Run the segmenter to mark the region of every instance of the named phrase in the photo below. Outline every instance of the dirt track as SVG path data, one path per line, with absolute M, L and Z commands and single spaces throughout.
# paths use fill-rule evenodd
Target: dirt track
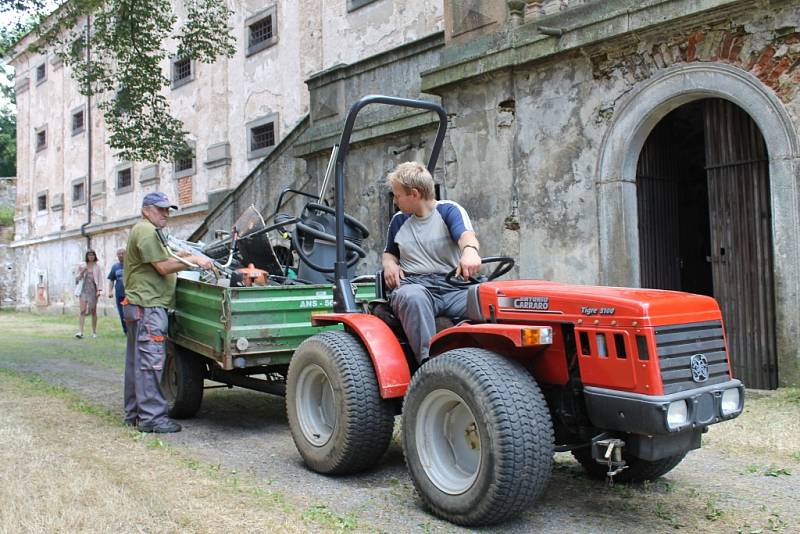
M 661 532 L 674 530 L 716 532 L 800 531 L 800 513 L 796 501 L 800 483 L 800 453 L 775 465 L 777 476 L 764 476 L 776 461 L 773 457 L 743 451 L 730 453 L 715 446 L 715 430 L 708 434 L 711 446 L 692 452 L 678 468 L 656 483 L 643 486 L 609 485 L 588 480 L 568 454 L 558 454 L 553 478 L 542 500 L 517 520 L 491 530 L 511 532 Z M 283 398 L 237 389 L 209 389 L 198 417 L 183 422 L 184 432 L 164 437 L 171 445 L 200 460 L 253 479 L 257 485 L 284 493 L 287 501 L 304 507 L 320 505 L 356 519 L 355 529 L 374 532 L 465 531 L 426 513 L 420 506 L 405 468 L 402 451 L 396 438 L 378 467 L 367 474 L 333 479 L 312 473 L 302 465 L 289 433 Z M 97 366 L 65 355 L 56 342 L 40 344 L 29 359 L 18 354 L 7 358 L 0 348 L 0 366 L 39 377 L 73 391 L 93 404 L 119 413 L 122 394 L 121 353 Z

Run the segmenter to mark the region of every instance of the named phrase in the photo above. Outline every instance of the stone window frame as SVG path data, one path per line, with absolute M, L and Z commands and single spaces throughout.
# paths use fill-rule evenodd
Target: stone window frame
M 40 63 L 36 65 L 34 78 L 37 86 L 47 81 L 48 74 L 47 70 L 47 63 L 46 59 Z
M 244 56 L 248 57 L 257 53 L 274 45 L 278 42 L 277 8 L 277 3 L 247 18 L 244 25 L 244 41 L 247 45 Z M 270 23 L 271 27 L 271 36 L 263 41 L 251 44 L 251 34 L 253 26 L 262 22 L 269 17 L 271 17 Z
M 115 191 L 116 195 L 120 195 L 129 193 L 133 191 L 134 178 L 133 173 L 133 167 L 131 163 L 128 162 L 117 165 L 114 172 L 115 180 Z M 130 183 L 125 186 L 120 186 L 120 176 L 126 171 L 130 171 Z
M 48 209 L 49 205 L 48 198 L 48 191 L 47 189 L 40 191 L 36 194 L 36 211 L 37 215 L 47 214 Z M 41 207 L 43 200 L 44 207 Z
M 348 13 L 355 11 L 365 6 L 378 1 L 379 0 L 347 0 L 347 4 L 346 9 Z
M 266 156 L 279 144 L 279 112 L 274 112 L 262 116 L 246 123 L 248 159 L 253 159 Z M 273 126 L 274 141 L 273 145 L 260 148 L 253 150 L 252 145 L 253 129 L 272 122 Z
M 42 126 L 34 129 L 35 135 L 34 141 L 35 151 L 40 152 L 47 149 L 48 143 L 47 126 L 46 124 Z M 39 140 L 42 139 L 42 142 Z M 43 135 L 43 137 L 39 137 Z
M 196 65 L 195 61 L 188 57 L 172 56 L 170 63 L 170 77 L 171 89 L 176 89 L 185 85 L 195 80 L 196 76 Z M 189 75 L 176 80 L 176 76 L 178 68 L 177 64 L 182 62 L 188 62 L 189 68 Z
M 70 191 L 71 205 L 74 207 L 80 206 L 86 204 L 87 193 L 86 180 L 86 176 L 78 178 L 72 181 Z M 76 188 L 78 185 L 82 186 L 82 199 L 78 199 L 76 200 L 75 196 Z
M 188 176 L 196 175 L 197 168 L 196 145 L 192 142 L 188 143 L 191 153 L 186 155 L 191 155 L 191 165 L 190 167 L 179 169 L 179 162 L 184 162 L 190 159 L 189 157 L 176 158 L 173 162 L 173 178 L 176 179 Z
M 81 105 L 77 107 L 72 109 L 70 115 L 71 121 L 70 125 L 71 131 L 71 135 L 75 136 L 85 131 L 86 127 L 86 116 L 85 105 Z M 79 114 L 82 116 L 81 121 L 81 126 L 76 129 L 75 126 L 75 117 Z

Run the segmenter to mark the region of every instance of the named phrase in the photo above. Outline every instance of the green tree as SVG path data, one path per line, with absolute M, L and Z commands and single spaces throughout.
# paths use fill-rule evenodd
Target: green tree
M 210 64 L 220 56 L 231 57 L 235 51 L 234 42 L 228 22 L 231 13 L 223 0 L 183 0 L 186 21 L 180 25 L 169 0 L 68 0 L 58 6 L 52 15 L 38 20 L 35 28 L 40 41 L 33 47 L 33 51 L 54 50 L 70 68 L 82 94 L 93 96 L 109 130 L 109 144 L 120 159 L 134 161 L 169 161 L 185 151 L 187 134 L 181 121 L 172 115 L 165 94 L 171 82 L 163 71 L 162 65 L 176 45 L 176 56 Z M 36 12 L 44 7 L 41 0 L 3 0 L 4 9 L 27 13 Z

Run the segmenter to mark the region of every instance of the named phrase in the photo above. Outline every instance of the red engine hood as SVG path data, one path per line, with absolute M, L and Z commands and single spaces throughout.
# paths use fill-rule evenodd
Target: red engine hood
M 485 282 L 479 288 L 481 310 L 485 317 L 491 317 L 491 304 L 498 319 L 507 320 L 591 323 L 602 325 L 635 326 L 643 327 L 717 320 L 721 318 L 719 307 L 715 300 L 711 297 L 675 291 L 564 284 L 556 282 L 536 280 Z

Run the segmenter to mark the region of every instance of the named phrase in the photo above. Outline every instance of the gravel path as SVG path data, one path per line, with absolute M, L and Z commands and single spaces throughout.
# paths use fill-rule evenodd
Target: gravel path
M 787 476 L 771 477 L 745 471 L 748 464 L 766 461 L 742 455 L 731 456 L 709 447 L 691 453 L 681 465 L 656 484 L 641 486 L 608 485 L 588 480 L 568 455 L 558 454 L 554 475 L 542 499 L 519 519 L 485 531 L 518 533 L 541 532 L 666 532 L 682 527 L 686 530 L 712 532 L 800 531 L 797 495 L 800 488 L 800 471 Z M 362 475 L 335 478 L 318 475 L 305 469 L 293 444 L 286 419 L 284 401 L 280 398 L 243 389 L 207 389 L 203 406 L 195 419 L 183 421 L 184 431 L 163 438 L 184 453 L 237 474 L 252 476 L 260 485 L 283 493 L 287 501 L 298 506 L 326 506 L 340 515 L 352 514 L 357 520 L 358 530 L 377 532 L 468 532 L 431 516 L 422 509 L 405 468 L 402 451 L 396 438 L 377 469 Z M 122 381 L 119 371 L 90 366 L 67 359 L 36 359 L 25 361 L 0 361 L 1 365 L 70 389 L 92 403 L 116 411 L 120 410 Z

